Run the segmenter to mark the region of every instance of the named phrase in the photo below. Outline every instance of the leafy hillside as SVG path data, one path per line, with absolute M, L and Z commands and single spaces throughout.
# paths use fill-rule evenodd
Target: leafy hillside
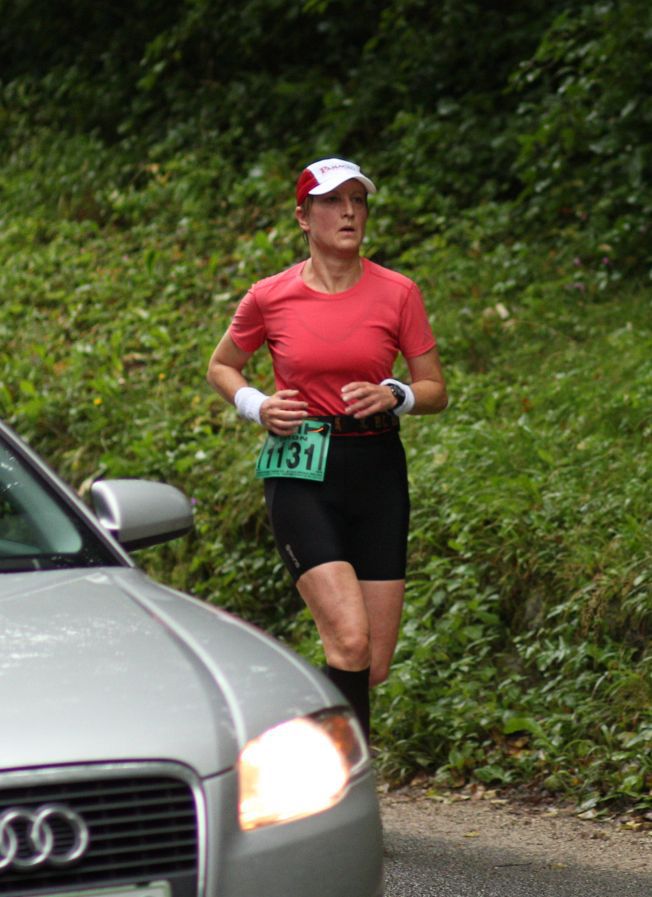
M 58 40 L 70 20 L 44 32 L 40 4 L 22 0 L 9 53 L 9 20 L 0 27 L 3 167 L 0 171 L 0 412 L 85 494 L 96 476 L 148 476 L 178 484 L 195 500 L 197 531 L 180 542 L 139 554 L 150 572 L 273 631 L 319 662 L 313 628 L 275 554 L 253 466 L 261 435 L 212 394 L 203 379 L 208 358 L 248 283 L 300 259 L 304 250 L 292 214 L 292 184 L 300 166 L 323 153 L 352 154 L 382 186 L 372 205 L 366 254 L 415 278 L 423 288 L 449 382 L 451 405 L 443 415 L 404 422 L 413 500 L 408 603 L 393 676 L 375 695 L 380 768 L 399 781 L 425 768 L 445 783 L 529 783 L 576 797 L 585 810 L 621 802 L 652 806 L 651 546 L 652 321 L 649 279 L 650 148 L 648 83 L 651 12 L 642 2 L 582 4 L 571 14 L 563 3 L 510 4 L 478 19 L 479 3 L 437 3 L 426 15 L 421 3 L 361 4 L 344 33 L 336 2 L 244 3 L 238 24 L 218 4 L 160 5 L 134 28 L 137 9 L 108 24 L 89 6 L 89 27 Z M 32 26 L 43 43 L 37 64 L 18 52 Z M 248 373 L 262 389 L 270 383 L 270 366 L 262 354 Z M 111 53 L 97 54 L 106 27 Z M 232 50 L 223 49 L 240 25 Z

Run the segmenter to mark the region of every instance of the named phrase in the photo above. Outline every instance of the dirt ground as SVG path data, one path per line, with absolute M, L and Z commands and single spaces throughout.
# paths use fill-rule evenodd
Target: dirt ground
M 579 818 L 575 807 L 565 806 L 542 799 L 525 798 L 477 788 L 461 793 L 437 793 L 425 784 L 392 791 L 380 788 L 380 800 L 384 826 L 406 833 L 420 833 L 470 847 L 472 841 L 484 847 L 503 847 L 522 857 L 544 861 L 546 865 L 561 867 L 573 864 L 652 875 L 652 818 L 615 814 L 607 819 L 595 818 L 591 811 Z

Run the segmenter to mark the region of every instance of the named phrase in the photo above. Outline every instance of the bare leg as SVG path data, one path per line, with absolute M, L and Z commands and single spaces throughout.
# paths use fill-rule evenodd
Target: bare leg
M 330 665 L 345 670 L 361 670 L 371 665 L 370 682 L 372 686 L 387 679 L 399 632 L 405 586 L 404 580 L 381 581 L 358 581 L 350 564 L 343 562 L 332 562 L 312 568 L 301 577 L 296 585 L 312 614 L 322 641 L 327 661 Z
M 328 664 L 341 670 L 358 671 L 368 668 L 371 660 L 370 639 L 370 627 L 366 599 L 352 566 L 345 562 L 337 561 L 319 565 L 310 569 L 298 579 L 297 587 L 313 616 L 320 636 Z
M 384 681 L 388 675 L 398 636 L 403 605 L 405 586 L 405 580 L 394 580 L 390 581 L 362 581 L 360 585 L 364 596 L 370 630 L 371 656 L 370 686 L 372 687 Z
M 315 620 L 327 660 L 329 677 L 340 688 L 355 710 L 367 738 L 369 738 L 369 687 L 378 684 L 387 678 L 398 635 L 404 594 L 404 581 L 358 581 L 351 564 L 337 561 L 316 566 L 298 578 L 297 586 Z

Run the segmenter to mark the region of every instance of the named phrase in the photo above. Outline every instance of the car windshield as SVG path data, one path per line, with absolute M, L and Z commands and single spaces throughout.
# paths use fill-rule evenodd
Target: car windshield
M 31 469 L 10 445 L 0 439 L 0 573 L 119 564 L 117 558 L 76 512 L 50 488 L 37 472 Z

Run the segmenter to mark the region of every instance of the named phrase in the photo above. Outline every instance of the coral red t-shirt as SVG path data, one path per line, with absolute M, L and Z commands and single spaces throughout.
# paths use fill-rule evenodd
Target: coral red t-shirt
M 432 349 L 436 344 L 419 289 L 414 282 L 405 276 L 363 258 L 363 275 L 351 289 L 335 294 L 321 293 L 307 286 L 302 279 L 303 262 L 253 285 L 239 304 L 229 330 L 233 342 L 245 352 L 253 353 L 266 342 L 272 357 L 277 389 L 297 389 L 302 399 L 308 402 L 308 413 L 319 415 L 342 414 L 346 410 L 339 391 L 346 384 L 356 381 L 378 383 L 392 375 L 392 366 L 399 352 L 406 358 L 416 357 Z

